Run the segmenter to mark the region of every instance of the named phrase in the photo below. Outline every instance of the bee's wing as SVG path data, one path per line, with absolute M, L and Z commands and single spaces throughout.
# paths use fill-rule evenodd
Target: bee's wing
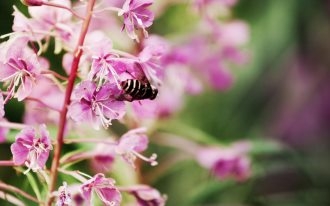
M 134 74 L 135 78 L 145 83 L 148 83 L 149 81 L 143 69 L 143 65 L 139 64 L 141 63 L 135 62 L 134 65 Z

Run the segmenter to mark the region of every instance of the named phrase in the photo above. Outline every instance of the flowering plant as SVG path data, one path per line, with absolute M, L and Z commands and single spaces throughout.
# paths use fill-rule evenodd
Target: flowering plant
M 249 153 L 251 146 L 249 142 L 241 142 L 227 146 L 185 139 L 189 134 L 181 136 L 161 125 L 165 122 L 171 122 L 177 112 L 181 110 L 188 95 L 197 95 L 208 89 L 222 91 L 230 89 L 234 79 L 230 68 L 232 64 L 241 65 L 247 62 L 248 58 L 247 54 L 242 48 L 249 38 L 248 25 L 242 21 L 236 20 L 219 21 L 222 12 L 215 12 L 214 7 L 229 11 L 236 1 L 193 1 L 187 6 L 198 19 L 193 32 L 172 38 L 148 33 L 155 21 L 170 5 L 155 5 L 153 0 L 98 1 L 94 0 L 73 1 L 65 0 L 21 0 L 28 8 L 28 15 L 24 14 L 14 5 L 12 33 L 1 36 L 4 40 L 0 45 L 0 80 L 3 84 L 0 101 L 0 142 L 13 141 L 6 137 L 9 131 L 17 135 L 11 145 L 12 160 L 0 160 L 0 166 L 12 166 L 26 175 L 37 174 L 38 184 L 30 182 L 35 194 L 31 194 L 0 181 L 0 189 L 7 193 L 14 192 L 27 199 L 41 205 L 92 205 L 99 201 L 106 205 L 136 204 L 141 205 L 165 205 L 167 197 L 143 180 L 143 161 L 154 167 L 158 167 L 157 155 L 154 151 L 149 157 L 142 153 L 148 151 L 149 142 L 161 145 L 170 146 L 186 154 L 221 180 L 230 178 L 240 181 L 248 179 L 251 173 Z M 22 123 L 7 122 L 4 107 L 14 99 L 25 104 L 24 119 Z M 62 69 L 54 68 L 53 60 L 48 55 L 53 44 L 54 50 L 51 54 L 62 59 Z M 78 169 L 77 162 L 88 161 L 92 167 L 84 170 Z M 7 200 L 15 204 L 23 204 L 22 199 L 11 196 Z M 115 177 L 130 175 L 122 180 Z

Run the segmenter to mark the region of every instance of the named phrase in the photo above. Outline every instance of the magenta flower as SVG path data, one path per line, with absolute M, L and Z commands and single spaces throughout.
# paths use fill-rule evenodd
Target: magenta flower
M 14 17 L 13 31 L 18 32 L 24 32 L 29 34 L 33 34 L 28 36 L 34 40 L 38 40 L 44 39 L 51 36 L 55 38 L 56 48 L 56 52 L 60 52 L 63 42 L 70 44 L 70 42 L 74 37 L 75 24 L 72 23 L 72 13 L 66 10 L 59 8 L 51 7 L 41 5 L 43 6 L 32 6 L 28 7 L 28 11 L 31 17 L 32 18 L 27 18 L 20 11 L 15 8 Z M 56 0 L 56 4 L 62 5 L 62 6 L 70 8 L 71 6 L 71 1 L 67 0 Z M 35 1 L 37 3 L 39 2 Z
M 28 168 L 28 170 L 24 172 L 27 173 L 31 169 L 35 172 L 38 170 L 43 169 L 48 158 L 50 150 L 52 150 L 51 140 L 49 136 L 49 132 L 47 130 L 45 125 L 40 125 L 39 130 L 40 137 L 38 137 L 34 128 L 28 127 L 24 129 L 16 136 L 16 140 L 11 146 L 11 151 L 13 155 L 13 160 L 16 165 L 20 165 L 25 164 Z
M 92 124 L 95 129 L 99 129 L 99 125 L 102 124 L 106 128 L 110 125 L 113 119 L 118 119 L 122 118 L 125 113 L 125 105 L 123 101 L 117 101 L 116 97 L 120 92 L 115 84 L 111 84 L 109 83 L 105 84 L 98 89 L 94 82 L 88 81 L 83 81 L 77 85 L 73 93 L 73 99 L 71 104 L 69 107 L 68 115 L 76 122 L 87 122 Z
M 124 19 L 124 22 L 123 29 L 125 28 L 128 35 L 131 39 L 134 39 L 138 41 L 138 37 L 136 33 L 135 34 L 135 29 L 142 29 L 145 37 L 147 37 L 148 33 L 145 29 L 150 26 L 151 26 L 154 19 L 154 14 L 149 10 L 146 8 L 149 6 L 153 3 L 153 0 L 126 0 L 122 8 L 122 11 L 117 15 L 123 15 Z
M 231 72 L 225 67 L 223 63 L 219 61 L 219 56 L 217 55 L 210 55 L 210 57 L 205 59 L 206 60 L 202 63 L 205 67 L 203 72 L 202 70 L 202 74 L 213 88 L 219 90 L 227 90 L 233 85 L 234 79 L 234 78 Z
M 92 205 L 92 201 L 93 191 L 95 192 L 100 199 L 104 205 L 111 206 L 119 206 L 121 202 L 122 198 L 120 193 L 118 189 L 114 186 L 115 182 L 113 179 L 109 178 L 105 178 L 104 174 L 98 173 L 92 178 L 83 184 L 81 188 L 83 196 L 86 200 L 88 203 L 88 205 Z
M 180 110 L 183 104 L 184 99 L 182 90 L 175 88 L 172 91 L 173 87 L 163 84 L 159 92 L 160 93 L 158 97 L 154 100 L 146 100 L 135 102 L 132 103 L 133 107 L 134 114 L 140 119 L 157 119 L 166 118 L 170 116 L 174 113 Z
M 86 42 L 84 46 L 84 54 L 82 57 L 81 67 L 80 65 L 79 68 L 87 66 L 89 71 L 86 77 L 88 80 L 97 82 L 97 87 L 99 87 L 103 84 L 107 82 L 115 82 L 120 90 L 121 74 L 126 72 L 135 60 L 126 58 L 121 58 L 115 53 L 111 52 L 112 48 L 112 42 L 110 38 L 106 36 L 103 32 L 99 31 L 95 31 L 86 36 Z M 72 61 L 72 57 L 68 58 L 67 55 L 63 61 L 66 69 L 69 65 L 70 65 Z M 90 67 L 90 62 L 92 63 Z
M 105 82 L 115 82 L 118 88 L 122 88 L 120 86 L 120 73 L 122 73 L 127 70 L 126 69 L 125 63 L 120 63 L 122 62 L 118 61 L 118 57 L 109 53 L 99 56 L 95 56 L 93 57 L 91 70 L 89 74 L 89 78 L 90 80 L 94 79 L 94 80 L 98 81 L 98 86 L 99 86 Z
M 86 205 L 86 201 L 83 196 L 81 192 L 81 185 L 79 184 L 73 184 L 67 185 L 66 181 L 65 183 L 64 181 L 62 186 L 60 186 L 58 190 L 53 192 L 52 194 L 55 198 L 56 196 L 56 206 L 69 206 L 73 205 L 78 206 Z
M 62 104 L 64 100 L 64 93 L 60 90 L 58 86 L 53 83 L 50 79 L 45 77 L 37 78 L 36 84 L 37 86 L 33 88 L 32 93 L 28 96 L 35 99 L 39 99 L 41 102 L 27 100 L 25 103 L 24 122 L 29 124 L 33 124 L 52 123 L 55 125 L 58 123 L 59 113 L 58 111 L 61 110 Z
M 40 73 L 40 65 L 38 61 L 37 55 L 27 46 L 28 39 L 23 37 L 15 37 L 10 39 L 6 42 L 1 45 L 2 52 L 6 54 L 0 57 L 0 81 L 4 82 L 8 85 L 7 89 L 9 93 L 8 98 L 13 97 L 11 96 L 17 97 L 18 101 L 21 101 L 27 97 L 32 91 L 32 89 L 35 85 L 36 79 Z
M 158 36 L 153 35 L 146 39 L 143 43 L 143 50 L 139 53 L 138 58 L 139 65 L 140 65 L 144 73 L 151 82 L 157 85 L 161 85 L 164 74 L 164 66 L 162 61 L 164 56 L 170 52 L 170 47 L 168 42 L 164 39 Z
M 144 151 L 147 147 L 148 143 L 148 139 L 146 135 L 145 136 L 146 129 L 144 128 L 138 128 L 129 131 L 123 135 L 120 139 L 118 144 L 115 150 L 117 154 L 121 155 L 124 159 L 126 161 L 135 168 L 134 161 L 135 161 L 137 157 L 147 162 L 150 162 L 151 165 L 154 166 L 158 164 L 156 160 L 157 156 L 158 155 L 154 154 L 150 157 L 146 157 L 139 153 L 140 152 Z
M 68 190 L 67 183 L 65 182 L 63 182 L 63 185 L 59 187 L 58 191 L 55 192 L 55 196 L 57 196 L 56 206 L 65 206 L 72 205 L 72 201 L 71 194 Z
M 135 185 L 133 186 L 128 187 L 130 188 L 125 189 L 130 193 L 136 198 L 138 206 L 146 206 L 150 205 L 155 206 L 164 206 L 166 202 L 167 197 L 165 195 L 161 195 L 158 190 L 154 189 L 147 185 Z
M 214 175 L 220 179 L 233 178 L 238 181 L 242 181 L 246 179 L 250 176 L 250 160 L 247 154 L 250 149 L 250 144 L 247 142 L 238 142 L 229 147 L 223 148 L 216 147 L 204 148 L 197 152 L 197 159 L 200 164 L 204 167 L 211 170 Z
M 27 6 L 39 6 L 43 5 L 43 0 L 21 0 L 21 2 Z
M 114 150 L 115 145 L 105 144 L 98 144 L 95 149 L 91 152 L 92 157 L 91 162 L 91 167 L 93 170 L 94 171 L 104 173 L 102 172 L 107 172 L 111 170 L 112 167 L 115 160 L 115 156 L 116 154 Z
M 175 64 L 168 66 L 164 72 L 163 83 L 159 88 L 159 94 L 155 100 L 145 100 L 137 102 L 132 102 L 134 114 L 139 118 L 148 119 L 167 118 L 169 117 L 182 108 L 184 101 L 185 96 L 187 93 L 192 94 L 197 94 L 202 91 L 202 87 L 201 82 L 194 77 L 188 69 L 187 67 L 180 64 Z

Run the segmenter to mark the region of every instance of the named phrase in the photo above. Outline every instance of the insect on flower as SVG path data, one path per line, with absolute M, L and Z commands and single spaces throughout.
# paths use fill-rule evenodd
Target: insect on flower
M 133 78 L 134 79 L 127 79 L 123 81 L 119 82 L 122 89 L 123 93 L 119 95 L 118 100 L 127 101 L 131 102 L 135 100 L 141 100 L 148 99 L 152 100 L 155 99 L 158 93 L 158 89 L 150 83 L 148 79 L 142 69 L 140 64 L 135 64 L 138 72 L 135 72 L 135 75 L 133 75 L 127 71 Z

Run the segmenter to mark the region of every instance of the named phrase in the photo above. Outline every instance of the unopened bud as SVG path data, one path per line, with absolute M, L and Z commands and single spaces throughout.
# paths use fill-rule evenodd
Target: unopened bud
M 22 3 L 27 6 L 39 6 L 43 5 L 44 1 L 43 3 L 43 0 L 21 0 Z

